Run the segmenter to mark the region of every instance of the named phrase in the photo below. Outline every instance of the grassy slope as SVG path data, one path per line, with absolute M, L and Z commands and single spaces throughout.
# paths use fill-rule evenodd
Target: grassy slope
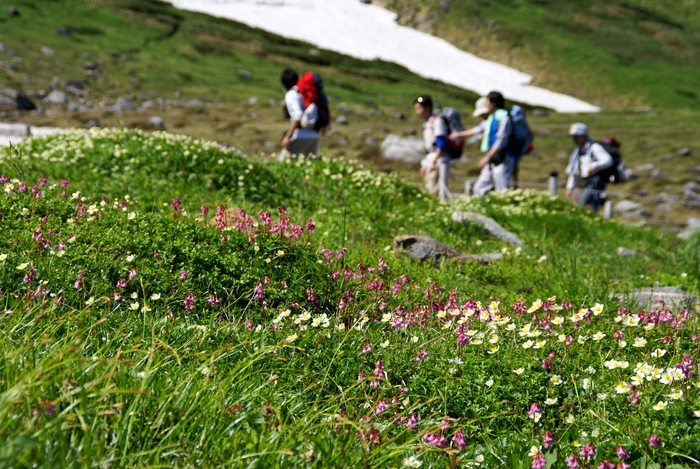
M 669 349 L 658 366 L 672 366 L 688 352 L 697 362 L 696 316 L 675 330 L 664 325 L 645 331 L 625 326 L 626 350 L 614 342 L 616 306 L 607 293 L 655 283 L 699 291 L 697 239 L 678 243 L 670 234 L 620 225 L 558 200 L 520 193 L 443 205 L 394 178 L 330 160 L 289 164 L 243 159 L 237 152 L 190 139 L 126 132 L 94 131 L 89 134 L 30 141 L 20 154 L 5 152 L 0 159 L 0 174 L 21 178 L 31 187 L 40 176 L 50 179 L 37 198 L 17 184 L 0 195 L 0 280 L 3 286 L 0 355 L 0 434 L 4 441 L 0 462 L 15 467 L 37 464 L 41 467 L 145 467 L 154 465 L 252 467 L 399 467 L 411 455 L 431 467 L 451 467 L 484 458 L 487 467 L 529 468 L 528 448 L 542 444 L 543 431 L 552 430 L 558 442 L 546 455 L 558 467 L 585 442 L 597 445 L 597 463 L 613 454 L 616 445 L 627 446 L 635 469 L 653 463 L 689 463 L 698 444 L 698 389 L 688 381 L 674 383 L 686 396 L 661 413 L 651 407 L 671 391 L 656 380 L 644 386 L 638 407 L 631 407 L 614 389 L 632 370 L 607 370 L 603 360 L 647 361 L 653 348 Z M 489 354 L 490 343 L 460 346 L 437 312 L 454 300 L 464 313 L 477 306 L 467 300 L 501 300 L 500 310 L 518 326 L 535 325 L 530 314 L 515 314 L 510 304 L 554 295 L 580 306 L 603 302 L 606 310 L 574 327 L 568 319 L 540 349 L 524 349 L 518 332 L 472 317 L 468 328 L 489 337 L 497 330 L 500 352 Z M 507 248 L 475 226 L 455 226 L 448 221 L 451 210 L 467 208 L 491 215 L 526 241 L 527 247 L 490 266 L 450 263 L 433 267 L 383 250 L 396 232 L 426 233 L 470 253 Z M 213 207 L 225 200 L 252 213 L 286 204 L 293 224 L 313 217 L 317 231 L 298 240 L 259 233 L 253 244 L 237 230 L 222 233 L 195 220 L 201 203 Z M 424 436 L 440 432 L 440 421 L 450 419 L 449 439 L 460 429 L 467 439 L 463 450 L 443 451 L 425 444 Z M 329 326 L 301 328 L 292 321 L 302 311 L 329 316 Z M 601 331 L 608 339 L 567 346 L 557 340 L 558 333 L 589 336 Z M 545 408 L 541 422 L 532 425 L 526 409 L 555 396 L 559 402 Z M 337 249 L 349 247 L 344 259 L 325 261 L 322 248 Z M 375 390 L 370 381 L 379 359 L 388 373 Z M 422 418 L 414 434 L 398 419 L 415 413 Z M 383 320 L 383 310 L 405 319 L 406 325 L 394 328 Z M 644 442 L 651 432 L 659 434 L 666 447 L 652 450 Z M 639 256 L 619 258 L 614 253 L 619 244 L 641 251 Z M 356 325 L 366 313 L 369 321 L 358 330 L 338 331 L 336 325 Z M 552 373 L 542 371 L 541 360 L 554 353 Z M 254 299 L 255 285 L 261 284 L 267 306 Z M 182 211 L 174 217 L 170 201 L 182 197 Z M 631 347 L 637 336 L 647 337 L 648 347 Z M 33 295 L 39 283 L 56 296 Z M 188 292 L 195 297 L 193 310 L 183 310 Z M 583 388 L 587 376 L 595 380 L 595 390 Z M 273 320 L 290 306 L 292 317 Z M 62 198 L 61 178 L 71 182 Z M 310 302 L 306 288 L 312 287 L 317 300 Z M 38 269 L 27 284 L 25 278 L 30 268 Z M 117 286 L 133 270 L 137 277 Z M 552 384 L 554 376 L 563 376 L 565 384 Z M 674 345 L 664 345 L 663 336 L 674 338 Z M 378 271 L 360 271 L 358 262 Z M 216 294 L 219 306 L 206 300 Z
M 559 0 L 507 0 L 452 1 L 450 13 L 437 14 L 437 2 L 430 0 L 388 0 L 387 5 L 399 12 L 403 21 L 409 24 L 416 24 L 425 19 L 429 10 L 438 19 L 431 29 L 466 51 L 519 68 L 533 75 L 535 84 L 573 95 L 608 109 L 622 109 L 642 105 L 658 107 L 698 109 L 700 98 L 697 93 L 700 65 L 700 18 L 697 1 Z

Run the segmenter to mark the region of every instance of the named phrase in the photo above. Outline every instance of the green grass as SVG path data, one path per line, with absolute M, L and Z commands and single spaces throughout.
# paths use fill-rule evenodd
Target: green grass
M 530 467 L 529 449 L 543 444 L 544 431 L 552 431 L 557 443 L 542 450 L 549 467 L 564 467 L 565 458 L 590 443 L 596 447 L 595 467 L 604 459 L 616 462 L 615 447 L 622 444 L 630 452 L 632 467 L 692 467 L 700 443 L 698 374 L 663 385 L 661 375 L 639 385 L 639 402 L 633 406 L 614 389 L 622 381 L 629 383 L 637 362 L 672 369 L 685 355 L 698 362 L 696 313 L 672 312 L 677 328 L 665 321 L 644 329 L 608 295 L 644 285 L 672 285 L 699 292 L 697 238 L 681 243 L 665 232 L 623 226 L 542 194 L 520 192 L 442 204 L 393 177 L 365 170 L 358 164 L 329 161 L 282 163 L 249 158 L 207 142 L 161 134 L 102 130 L 29 141 L 14 151 L 0 152 L 0 174 L 6 175 L 0 197 L 0 332 L 0 433 L 4 441 L 0 462 L 7 467 L 152 467 L 156 466 L 297 467 L 401 467 L 415 458 L 426 467 L 455 467 L 480 461 L 485 467 Z M 395 233 L 425 233 L 467 252 L 506 251 L 505 259 L 488 266 L 456 263 L 422 264 L 386 249 Z M 272 210 L 270 223 L 314 223 L 297 238 L 269 231 L 263 217 L 252 215 L 250 228 L 221 231 L 200 217 L 203 203 L 213 217 L 217 204 L 235 205 L 251 213 Z M 525 240 L 528 246 L 518 251 L 489 237 L 476 226 L 451 224 L 451 212 L 467 209 L 490 215 Z M 614 252 L 621 245 L 640 251 L 638 256 L 620 258 Z M 527 413 L 535 401 L 543 410 L 536 423 Z M 659 434 L 663 448 L 648 447 L 649 435 Z M 589 308 L 575 328 L 571 320 L 580 307 Z M 605 366 L 610 359 L 629 362 L 628 369 Z M 612 337 L 622 329 L 626 348 Z M 542 370 L 543 359 L 552 359 L 552 371 Z M 665 410 L 652 409 L 660 400 L 669 402 Z M 667 350 L 661 358 L 650 356 L 655 349 Z M 605 305 L 601 314 L 592 311 L 596 302 Z M 646 338 L 646 345 L 635 347 L 635 338 Z M 667 396 L 682 389 L 681 401 Z M 285 204 L 287 216 L 276 213 Z

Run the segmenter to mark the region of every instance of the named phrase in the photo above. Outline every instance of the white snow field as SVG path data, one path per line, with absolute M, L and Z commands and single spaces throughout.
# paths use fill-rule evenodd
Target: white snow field
M 396 14 L 382 8 L 355 0 L 167 0 L 176 7 L 236 21 L 286 37 L 301 40 L 321 48 L 366 60 L 378 59 L 398 64 L 423 77 L 437 80 L 484 95 L 493 90 L 501 91 L 506 98 L 536 106 L 542 106 L 561 112 L 598 112 L 600 108 L 569 96 L 529 85 L 533 77 L 509 67 L 482 59 L 457 48 L 446 41 L 396 23 Z

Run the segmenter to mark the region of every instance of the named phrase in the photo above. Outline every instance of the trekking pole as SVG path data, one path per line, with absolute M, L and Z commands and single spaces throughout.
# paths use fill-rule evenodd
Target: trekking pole
M 603 211 L 603 216 L 608 219 L 613 217 L 613 205 L 612 201 L 608 200 L 604 202 Z
M 439 182 L 438 197 L 443 200 L 447 200 L 449 197 L 449 192 L 447 186 L 447 164 L 438 164 L 439 178 Z
M 550 175 L 549 180 L 549 191 L 550 195 L 556 197 L 558 194 L 558 173 L 553 171 Z

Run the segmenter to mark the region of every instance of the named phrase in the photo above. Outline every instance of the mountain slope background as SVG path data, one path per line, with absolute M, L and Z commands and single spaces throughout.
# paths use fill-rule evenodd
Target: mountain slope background
M 441 103 L 457 107 L 465 114 L 465 124 L 477 123 L 470 116 L 476 94 L 419 77 L 396 65 L 379 61 L 365 62 L 274 35 L 238 23 L 176 9 L 158 0 L 86 0 L 72 1 L 0 0 L 0 12 L 15 5 L 20 16 L 0 15 L 0 40 L 7 51 L 0 53 L 0 84 L 23 91 L 46 109 L 46 114 L 5 114 L 2 119 L 47 126 L 81 127 L 95 118 L 103 127 L 116 126 L 154 130 L 150 117 L 162 117 L 166 130 L 213 140 L 242 149 L 248 155 L 275 152 L 287 125 L 280 110 L 283 91 L 278 81 L 280 71 L 286 66 L 317 70 L 324 76 L 334 118 L 344 117 L 346 124 L 333 123 L 331 131 L 321 137 L 321 147 L 332 157 L 360 158 L 381 170 L 398 172 L 406 181 L 419 182 L 416 165 L 394 163 L 379 157 L 379 144 L 387 134 L 420 134 L 421 123 L 412 113 L 411 102 L 417 94 L 429 92 Z M 677 203 L 656 212 L 654 197 L 679 197 L 683 186 L 697 179 L 700 121 L 692 95 L 698 61 L 672 60 L 673 53 L 641 54 L 638 63 L 625 65 L 610 59 L 614 47 L 650 52 L 658 41 L 639 28 L 644 21 L 629 13 L 646 7 L 658 25 L 678 35 L 678 48 L 696 54 L 693 2 L 666 2 L 655 6 L 625 7 L 630 16 L 620 20 L 606 15 L 595 29 L 600 46 L 594 46 L 581 36 L 583 28 L 567 27 L 568 18 L 595 17 L 601 2 L 464 2 L 452 0 L 449 13 L 440 13 L 439 2 L 405 1 L 386 2 L 386 6 L 397 11 L 401 22 L 429 30 L 489 59 L 501 60 L 534 75 L 535 84 L 563 91 L 574 89 L 577 96 L 604 105 L 605 112 L 585 115 L 531 114 L 529 119 L 536 134 L 537 155 L 521 162 L 521 181 L 545 185 L 550 172 L 564 172 L 572 144 L 565 134 L 572 121 L 586 121 L 595 137 L 613 135 L 623 142 L 624 161 L 640 175 L 638 179 L 613 190 L 628 194 L 646 193 L 649 199 L 643 201 L 655 216 L 681 223 L 696 210 Z M 455 193 L 463 190 L 465 179 L 479 174 L 473 163 L 480 153 L 472 146 L 466 152 L 472 163 L 456 165 L 450 187 Z M 42 98 L 52 89 L 67 92 L 69 104 L 49 105 Z M 678 76 L 678 82 L 659 77 L 651 84 L 636 80 L 635 67 L 642 67 L 651 79 L 657 74 Z M 606 28 L 620 32 L 619 39 L 603 39 Z M 568 41 L 582 51 L 568 53 L 564 46 Z M 75 80 L 83 82 L 83 90 L 67 87 Z M 662 172 L 662 178 L 651 178 L 652 167 Z M 693 156 L 680 157 L 678 152 L 686 147 Z M 61 28 L 69 28 L 71 35 L 57 34 Z M 609 104 L 614 97 L 625 110 Z M 518 33 L 524 28 L 534 29 L 534 34 Z M 560 27 L 547 26 L 558 17 Z M 690 92 L 686 96 L 675 92 L 676 88 Z M 597 73 L 587 72 L 595 64 Z
M 569 94 L 610 109 L 621 109 L 639 106 L 658 106 L 697 109 L 700 104 L 697 89 L 700 81 L 700 3 L 696 0 L 662 0 L 646 1 L 624 0 L 453 0 L 447 3 L 436 0 L 373 0 L 397 13 L 399 22 L 434 34 L 475 55 L 514 67 L 532 75 L 534 85 Z M 438 7 L 449 3 L 449 10 L 445 12 Z

